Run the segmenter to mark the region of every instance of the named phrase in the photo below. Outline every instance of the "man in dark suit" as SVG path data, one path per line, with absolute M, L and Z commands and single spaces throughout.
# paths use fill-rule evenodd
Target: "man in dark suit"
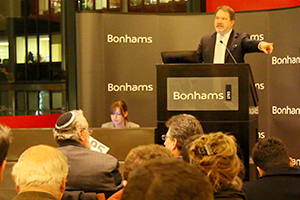
M 67 158 L 59 151 L 56 148 L 45 145 L 37 145 L 30 148 L 23 152 L 18 161 L 14 166 L 12 172 L 18 194 L 13 200 L 60 200 L 65 189 L 66 182 L 66 178 L 68 173 L 68 167 Z
M 89 125 L 81 110 L 74 110 L 61 115 L 58 119 L 55 125 L 55 129 L 53 131 L 55 140 L 59 145 L 58 149 L 67 157 L 70 168 L 67 180 L 66 191 L 79 191 L 99 193 L 105 193 L 106 198 L 122 188 L 122 177 L 118 169 L 119 163 L 117 159 L 110 155 L 90 150 L 89 136 L 93 131 L 89 129 Z
M 235 13 L 233 9 L 228 6 L 219 6 L 216 11 L 214 24 L 216 32 L 202 37 L 201 41 L 197 50 L 200 62 L 209 63 L 244 63 L 244 56 L 246 53 L 257 52 L 263 52 L 267 54 L 272 53 L 273 49 L 273 43 L 269 43 L 261 41 L 251 40 L 247 33 L 236 33 L 233 29 L 235 22 Z
M 252 151 L 253 160 L 260 175 L 259 179 L 252 181 L 243 183 L 243 189 L 248 200 L 291 200 L 300 199 L 300 169 L 293 167 L 293 160 L 289 157 L 287 148 L 281 140 L 275 138 L 261 139 L 258 143 L 256 143 Z

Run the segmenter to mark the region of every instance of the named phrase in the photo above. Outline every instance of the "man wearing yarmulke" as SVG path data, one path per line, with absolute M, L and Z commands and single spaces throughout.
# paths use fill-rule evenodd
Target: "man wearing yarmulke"
M 122 177 L 118 169 L 119 167 L 119 163 L 117 159 L 111 155 L 105 154 L 90 150 L 89 136 L 93 132 L 89 128 L 87 120 L 83 114 L 82 110 L 74 110 L 63 114 L 58 119 L 53 130 L 54 138 L 59 145 L 58 149 L 68 158 L 68 163 L 70 167 L 67 179 L 66 191 L 80 191 L 89 192 L 104 193 L 107 198 L 114 193 L 123 187 L 122 184 Z

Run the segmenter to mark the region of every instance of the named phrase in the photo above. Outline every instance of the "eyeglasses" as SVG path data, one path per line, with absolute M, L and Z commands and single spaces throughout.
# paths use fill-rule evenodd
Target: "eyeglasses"
M 162 136 L 161 134 L 161 139 L 165 141 L 167 138 L 173 138 L 170 136 L 165 135 L 167 134 L 163 134 Z

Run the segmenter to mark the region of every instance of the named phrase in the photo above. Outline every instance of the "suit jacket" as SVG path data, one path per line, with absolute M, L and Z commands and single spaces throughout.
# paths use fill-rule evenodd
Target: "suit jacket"
M 23 191 L 25 192 L 21 192 L 12 200 L 57 200 L 57 198 L 52 194 L 47 192 L 41 191 Z
M 256 180 L 244 183 L 242 188 L 246 194 L 247 200 L 293 200 L 300 199 L 300 169 L 293 167 L 283 167 L 279 166 L 281 167 L 276 167 L 269 170 L 265 173 L 265 175 Z
M 214 199 L 217 200 L 224 200 L 228 199 L 233 200 L 246 200 L 246 198 L 245 194 L 242 190 L 237 188 L 231 184 L 222 184 L 218 191 L 214 192 Z
M 244 63 L 244 56 L 246 53 L 257 52 L 263 52 L 258 49 L 258 44 L 262 41 L 250 40 L 249 34 L 245 33 L 238 33 L 233 30 L 231 31 L 230 37 L 227 44 L 227 47 L 230 51 L 237 62 L 238 63 Z M 203 36 L 198 47 L 197 51 L 199 58 L 200 63 L 204 62 L 205 63 L 213 63 L 216 38 L 217 33 L 215 31 L 214 33 Z M 231 57 L 227 50 L 226 49 L 225 58 L 225 63 L 234 63 L 234 61 Z
M 67 157 L 69 166 L 69 172 L 67 177 L 66 190 L 72 191 L 77 190 L 81 190 L 85 192 L 105 193 L 106 198 L 117 191 L 123 187 L 122 182 L 122 177 L 119 171 L 119 163 L 117 159 L 110 155 L 101 153 L 84 148 L 80 143 L 75 141 L 68 140 L 59 144 L 61 145 L 57 148 Z

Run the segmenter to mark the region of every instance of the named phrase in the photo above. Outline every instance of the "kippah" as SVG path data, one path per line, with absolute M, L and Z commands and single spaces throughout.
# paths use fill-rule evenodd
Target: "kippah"
M 73 122 L 75 118 L 75 114 L 71 111 L 66 113 L 65 113 L 59 117 L 55 125 L 55 128 L 58 129 L 63 129 L 67 127 Z

